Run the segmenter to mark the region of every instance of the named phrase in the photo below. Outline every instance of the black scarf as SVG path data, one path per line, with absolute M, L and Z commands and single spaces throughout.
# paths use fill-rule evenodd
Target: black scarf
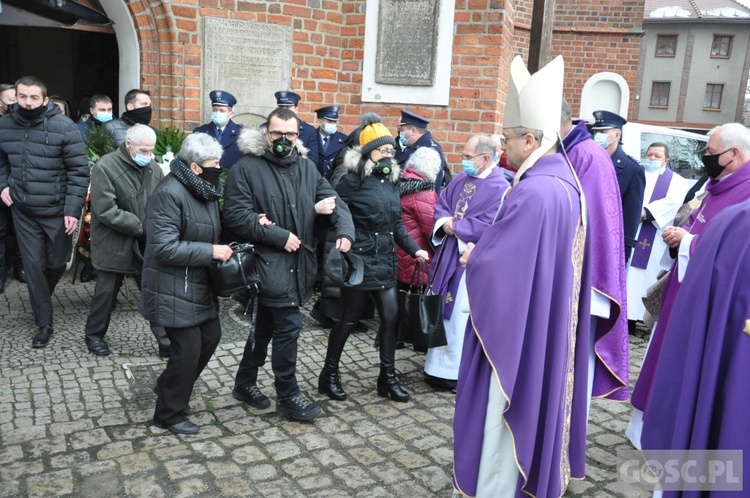
M 201 201 L 209 202 L 219 200 L 223 194 L 223 186 L 219 185 L 215 186 L 204 181 L 201 177 L 197 176 L 181 158 L 177 157 L 170 164 L 170 169 L 173 175 L 183 184 L 193 197 Z
M 408 178 L 404 179 L 401 179 L 399 183 L 399 192 L 401 197 L 412 194 L 418 193 L 424 191 L 434 190 L 435 185 L 434 183 L 424 179 Z

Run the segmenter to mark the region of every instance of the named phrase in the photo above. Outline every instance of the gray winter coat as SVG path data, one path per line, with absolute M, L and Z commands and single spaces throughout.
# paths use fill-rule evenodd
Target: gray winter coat
M 310 298 L 317 270 L 313 224 L 316 216 L 314 204 L 322 199 L 337 195 L 335 191 L 319 173 L 314 163 L 301 155 L 296 148 L 288 158 L 278 159 L 267 148 L 265 137 L 255 128 L 247 127 L 241 133 L 237 144 L 244 155 L 231 169 L 227 178 L 224 202 L 223 221 L 225 229 L 239 240 L 254 243 L 256 250 L 256 269 L 260 278 L 260 304 L 271 307 L 289 307 L 302 305 Z M 329 219 L 337 236 L 354 240 L 354 231 L 349 210 L 344 202 L 337 202 L 337 207 Z M 299 237 L 302 245 L 297 251 L 291 253 L 284 250 L 290 231 Z M 275 226 L 259 226 L 258 219 L 263 212 Z
M 133 243 L 138 238 L 145 238 L 144 224 L 146 203 L 149 197 L 164 176 L 161 168 L 153 161 L 145 167 L 138 166 L 133 160 L 123 144 L 117 150 L 102 157 L 92 169 L 91 176 L 91 250 L 93 266 L 98 270 L 120 273 L 130 273 L 140 268 L 140 262 L 133 264 Z
M 139 311 L 154 325 L 176 328 L 184 328 L 198 325 L 218 316 L 218 301 L 209 282 L 208 268 L 213 257 L 213 245 L 219 242 L 221 228 L 219 215 L 218 202 L 206 202 L 196 199 L 174 175 L 170 174 L 155 188 L 146 206 L 146 219 L 147 241 L 143 267 L 141 296 Z
M 0 190 L 10 186 L 10 195 L 15 207 L 31 217 L 80 217 L 88 190 L 89 176 L 88 160 L 80 133 L 75 123 L 61 113 L 57 105 L 50 101 L 41 117 L 28 121 L 17 112 L 18 104 L 11 106 L 9 113 L 0 118 Z

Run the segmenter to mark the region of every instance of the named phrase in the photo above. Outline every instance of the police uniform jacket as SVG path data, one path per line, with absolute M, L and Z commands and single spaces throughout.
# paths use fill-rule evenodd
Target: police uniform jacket
M 226 169 L 230 168 L 242 155 L 237 145 L 237 140 L 243 125 L 238 124 L 229 119 L 220 138 L 218 135 L 218 128 L 213 122 L 202 125 L 194 130 L 195 133 L 206 133 L 217 139 L 222 146 L 224 152 L 220 161 L 220 166 Z
M 639 227 L 645 187 L 645 173 L 643 167 L 634 159 L 626 154 L 620 144 L 611 157 L 615 169 L 621 195 L 624 224 L 625 253 L 628 260 L 636 243 L 636 234 Z
M 405 169 L 407 161 L 416 150 L 422 147 L 428 147 L 438 152 L 441 158 L 441 169 L 435 181 L 435 190 L 438 194 L 442 188 L 444 180 L 446 184 L 450 181 L 451 177 L 441 146 L 432 138 L 431 132 L 427 131 L 423 136 L 418 139 L 415 143 L 398 152 L 398 163 L 401 169 Z M 399 151 L 398 146 L 395 150 Z
M 319 146 L 318 149 L 318 154 L 316 163 L 319 171 L 322 176 L 328 178 L 331 170 L 333 166 L 334 160 L 339 151 L 346 146 L 347 136 L 339 131 L 329 136 L 327 146 L 324 150 L 322 137 L 319 132 L 317 137 Z

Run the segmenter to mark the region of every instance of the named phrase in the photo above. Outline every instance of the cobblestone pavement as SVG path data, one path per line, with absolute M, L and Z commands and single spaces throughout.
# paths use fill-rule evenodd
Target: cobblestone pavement
M 205 496 L 270 497 L 451 497 L 453 394 L 434 390 L 422 381 L 423 356 L 405 348 L 397 352 L 397 366 L 412 400 L 402 405 L 376 396 L 377 353 L 373 345 L 375 322 L 367 322 L 371 331 L 352 335 L 342 359 L 343 384 L 350 397 L 346 402 L 334 402 L 317 393 L 317 377 L 325 352 L 327 336 L 304 311 L 305 326 L 300 339 L 298 376 L 302 392 L 320 402 L 325 415 L 311 422 L 293 422 L 274 413 L 274 407 L 258 411 L 231 398 L 233 379 L 250 326 L 235 314 L 239 305 L 230 300 L 222 301 L 223 336 L 221 345 L 194 388 L 191 420 L 202 426 L 198 435 L 176 436 L 151 424 L 155 400 L 152 388 L 164 365 L 145 321 L 137 312 L 137 291 L 132 280 L 128 280 L 129 296 L 122 292 L 106 338 L 113 353 L 107 357 L 95 357 L 84 348 L 83 330 L 95 282 L 72 284 L 69 271 L 55 292 L 55 332 L 48 347 L 34 350 L 29 346 L 35 329 L 25 286 L 9 278 L 0 302 L 0 497 L 47 496 L 103 497 L 126 496 L 161 497 Z M 592 405 L 586 480 L 572 482 L 566 496 L 617 497 L 650 496 L 645 490 L 618 480 L 616 450 L 631 448 L 623 436 L 629 415 L 629 405 L 595 401 Z M 639 365 L 645 348 L 644 337 L 631 337 L 632 365 Z M 270 368 L 261 372 L 259 387 L 269 395 L 274 394 Z

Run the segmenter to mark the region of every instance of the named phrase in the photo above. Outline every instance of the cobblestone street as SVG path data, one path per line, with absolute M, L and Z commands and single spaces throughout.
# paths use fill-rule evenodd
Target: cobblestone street
M 395 403 L 375 395 L 378 356 L 373 341 L 377 324 L 369 320 L 370 331 L 352 335 L 342 357 L 342 382 L 350 398 L 336 403 L 317 393 L 317 378 L 325 353 L 328 332 L 319 328 L 304 310 L 305 327 L 300 338 L 298 377 L 302 393 L 320 402 L 325 415 L 309 423 L 293 422 L 276 414 L 274 405 L 260 412 L 231 397 L 234 376 L 250 327 L 237 314 L 238 303 L 222 300 L 223 343 L 196 384 L 191 401 L 191 420 L 202 427 L 196 436 L 176 436 L 151 424 L 155 401 L 152 386 L 164 366 L 146 321 L 136 312 L 138 292 L 132 279 L 127 279 L 129 294 L 121 293 L 106 339 L 113 353 L 106 357 L 93 356 L 84 346 L 83 331 L 95 282 L 71 284 L 72 274 L 68 271 L 55 292 L 55 333 L 46 349 L 31 349 L 31 338 L 36 331 L 25 286 L 9 278 L 0 301 L 0 497 L 31 497 L 54 496 L 97 497 L 132 496 L 150 497 L 223 496 L 246 497 L 451 497 L 453 393 L 436 391 L 421 380 L 424 356 L 406 348 L 396 352 L 402 383 L 413 397 L 409 403 Z M 594 401 L 590 415 L 587 478 L 571 484 L 566 496 L 607 497 L 650 497 L 646 490 L 618 480 L 616 451 L 631 448 L 623 434 L 631 411 L 628 404 Z M 635 375 L 646 346 L 643 336 L 631 336 L 631 375 Z M 275 401 L 270 365 L 260 374 L 259 387 Z

